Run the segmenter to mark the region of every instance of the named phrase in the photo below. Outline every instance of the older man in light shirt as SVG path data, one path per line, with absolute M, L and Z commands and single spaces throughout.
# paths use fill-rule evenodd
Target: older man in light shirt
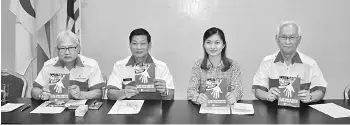
M 273 101 L 277 99 L 282 93 L 277 87 L 278 81 L 280 76 L 295 77 L 301 77 L 300 90 L 298 95 L 303 103 L 307 103 L 319 101 L 325 97 L 327 83 L 323 77 L 322 73 L 315 60 L 296 50 L 302 39 L 301 33 L 301 29 L 295 22 L 291 21 L 285 21 L 278 26 L 277 31 L 276 37 L 276 41 L 280 50 L 274 54 L 266 56 L 262 61 L 259 68 L 254 77 L 253 82 L 252 88 L 253 92 L 258 99 L 262 100 Z
M 67 30 L 59 33 L 57 37 L 57 49 L 58 57 L 49 60 L 45 62 L 43 67 L 36 78 L 31 91 L 31 94 L 34 99 L 43 100 L 47 100 L 50 98 L 52 91 L 50 92 L 49 86 L 54 85 L 55 91 L 62 94 L 63 88 L 68 89 L 69 94 L 69 98 L 76 99 L 98 99 L 102 97 L 102 89 L 105 85 L 98 63 L 93 59 L 84 56 L 79 54 L 80 50 L 79 40 L 77 36 L 71 31 Z M 67 95 L 60 96 L 57 98 L 68 98 Z M 65 86 L 63 82 L 70 85 Z M 53 95 L 56 96 L 56 94 Z

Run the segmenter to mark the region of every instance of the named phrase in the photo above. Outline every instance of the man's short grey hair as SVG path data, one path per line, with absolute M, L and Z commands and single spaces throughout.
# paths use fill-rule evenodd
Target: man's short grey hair
M 293 21 L 283 21 L 282 23 L 278 25 L 276 35 L 278 36 L 280 33 L 280 29 L 284 26 L 289 25 L 293 24 L 291 25 L 296 25 L 298 29 L 298 35 L 301 36 L 301 29 L 297 23 Z
M 60 42 L 67 40 L 71 40 L 77 44 L 78 46 L 80 42 L 79 43 L 79 39 L 72 31 L 68 30 L 66 30 L 61 32 L 57 35 L 56 41 L 58 45 L 59 41 Z

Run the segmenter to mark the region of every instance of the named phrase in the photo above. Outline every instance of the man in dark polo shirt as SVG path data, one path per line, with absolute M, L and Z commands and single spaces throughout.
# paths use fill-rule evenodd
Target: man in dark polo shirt
M 253 81 L 252 90 L 256 98 L 261 100 L 274 101 L 280 96 L 281 92 L 273 83 L 278 83 L 279 77 L 297 77 L 301 78 L 300 85 L 300 91 L 297 93 L 303 103 L 315 102 L 320 100 L 324 98 L 326 90 L 327 83 L 323 77 L 322 73 L 315 60 L 296 50 L 301 41 L 301 29 L 295 22 L 291 21 L 285 21 L 278 26 L 277 31 L 276 37 L 276 41 L 280 50 L 274 54 L 266 56 L 262 61 L 259 68 L 254 77 Z

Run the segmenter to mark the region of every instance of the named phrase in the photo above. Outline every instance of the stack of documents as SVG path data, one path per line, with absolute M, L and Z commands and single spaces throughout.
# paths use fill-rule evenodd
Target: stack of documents
M 350 117 L 350 110 L 342 107 L 333 103 L 324 103 L 326 104 L 322 104 L 308 105 L 311 107 L 332 117 L 335 118 Z
M 111 109 L 108 113 L 109 114 L 138 114 L 140 111 L 143 105 L 144 101 L 145 100 L 117 100 Z
M 1 107 L 1 112 L 10 112 L 22 106 L 23 105 L 25 104 L 23 103 L 8 103 L 2 106 Z
M 32 111 L 29 113 L 35 113 L 50 114 L 57 114 L 62 112 L 67 107 L 51 107 L 47 106 L 48 104 L 52 102 L 53 101 L 46 101 L 40 105 Z
M 202 104 L 199 112 L 199 113 L 204 114 L 202 113 L 217 114 L 231 114 L 230 112 L 230 108 L 229 106 L 225 107 L 207 107 L 203 105 Z
M 254 114 L 254 109 L 252 104 L 239 103 L 235 103 L 234 105 L 226 107 L 206 107 L 205 105 L 201 105 L 201 107 L 199 113 L 203 113 L 216 114 L 237 114 L 241 115 L 248 114 Z
M 235 103 L 235 104 L 231 106 L 232 114 L 244 115 L 245 114 L 254 114 L 254 109 L 252 104 L 239 103 Z

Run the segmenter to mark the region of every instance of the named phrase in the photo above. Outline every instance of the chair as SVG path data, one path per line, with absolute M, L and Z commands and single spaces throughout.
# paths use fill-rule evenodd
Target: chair
M 350 85 L 349 85 L 345 88 L 344 93 L 344 97 L 345 99 L 349 99 L 350 95 Z
M 2 69 L 1 72 L 1 84 L 8 84 L 9 86 L 9 94 L 8 98 L 14 98 L 25 97 L 27 85 L 27 82 L 24 76 L 19 74 L 19 73 L 11 71 L 6 69 Z

